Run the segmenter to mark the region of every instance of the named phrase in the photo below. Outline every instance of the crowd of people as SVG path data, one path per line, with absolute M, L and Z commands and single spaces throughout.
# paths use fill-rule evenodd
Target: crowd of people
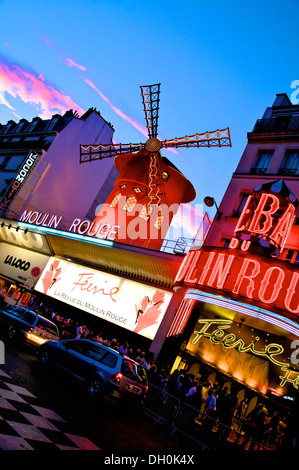
M 250 438 L 271 447 L 278 447 L 283 437 L 286 426 L 286 419 L 280 416 L 277 410 L 270 414 L 264 404 L 259 403 L 248 413 L 249 401 L 248 396 L 239 401 L 237 394 L 237 389 L 228 389 L 221 381 L 212 383 L 210 380 L 195 376 L 182 369 L 177 369 L 170 373 L 169 369 L 156 363 L 153 357 L 138 347 L 131 347 L 128 341 L 119 342 L 116 338 L 112 339 L 84 323 L 70 322 L 58 324 L 61 339 L 80 338 L 91 339 L 114 349 L 138 362 L 143 366 L 147 373 L 149 383 L 162 390 L 166 393 L 175 397 L 196 409 L 202 414 L 207 415 L 218 421 L 227 427 L 232 428 L 239 432 L 244 432 Z

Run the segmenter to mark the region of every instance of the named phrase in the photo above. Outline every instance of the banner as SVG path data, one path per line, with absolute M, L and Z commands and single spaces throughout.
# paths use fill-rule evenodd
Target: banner
M 153 340 L 163 318 L 172 296 L 169 292 L 110 274 L 99 271 L 60 259 L 52 257 L 49 261 L 36 286 L 35 290 L 103 319 Z

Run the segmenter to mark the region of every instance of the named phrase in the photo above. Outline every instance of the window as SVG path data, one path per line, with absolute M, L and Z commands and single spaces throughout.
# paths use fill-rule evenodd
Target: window
M 48 125 L 46 130 L 52 130 L 58 121 L 58 116 L 57 118 L 53 118 L 50 122 L 49 125 Z
M 135 192 L 136 193 L 141 193 L 142 191 L 139 187 L 135 187 L 133 188 Z
M 14 133 L 19 133 L 24 125 L 25 123 L 24 121 L 20 121 L 18 125 L 16 127 L 14 131 Z
M 282 162 L 282 164 L 279 172 L 285 175 L 294 175 L 298 174 L 299 166 L 299 150 L 291 150 L 287 151 Z
M 237 210 L 235 212 L 234 210 L 235 214 L 235 215 L 239 215 L 243 210 L 245 206 L 246 202 L 248 198 L 248 194 L 243 194 Z
M 110 205 L 110 207 L 116 207 L 117 204 L 121 196 L 121 193 L 120 193 L 116 195 L 113 199 Z
M 143 206 L 138 216 L 148 221 L 150 216 L 153 209 L 150 205 L 150 204 Z
M 38 121 L 36 119 L 34 122 L 33 120 L 29 127 L 27 131 L 28 132 L 32 132 L 35 127 L 36 126 Z
M 13 123 L 11 122 L 9 123 L 7 123 L 3 130 L 3 134 L 6 134 L 13 129 L 12 128 Z
M 112 353 L 107 352 L 100 361 L 102 364 L 107 366 L 113 368 L 116 366 L 117 361 L 117 357 Z
M 268 168 L 274 152 L 272 151 L 260 151 L 256 162 L 254 167 L 252 168 L 251 173 L 258 174 L 262 174 L 266 173 Z
M 10 156 L 5 166 L 5 170 L 18 170 L 21 166 L 24 160 L 25 156 L 23 155 Z
M 163 224 L 164 216 L 160 214 L 159 214 L 155 222 L 154 226 L 159 230 L 161 230 L 162 224 Z
M 129 197 L 128 197 L 125 203 L 122 208 L 122 209 L 127 211 L 128 212 L 132 212 L 134 207 L 137 202 L 137 199 L 133 196 Z

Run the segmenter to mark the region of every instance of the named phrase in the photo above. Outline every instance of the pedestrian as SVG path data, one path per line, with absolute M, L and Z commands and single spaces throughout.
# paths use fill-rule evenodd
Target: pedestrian
M 128 355 L 129 349 L 129 345 L 128 341 L 125 341 L 124 344 L 123 344 L 118 348 L 120 349 L 118 349 L 121 354 Z
M 187 402 L 191 403 L 197 391 L 197 387 L 199 383 L 198 380 L 194 380 L 190 388 L 186 394 L 185 393 L 185 398 Z
M 75 339 L 80 339 L 86 328 L 86 325 L 84 324 L 79 326 L 78 326 L 76 330 L 76 335 Z
M 210 416 L 215 416 L 216 408 L 216 398 L 213 389 L 209 389 L 208 393 L 208 397 L 204 400 L 205 406 L 205 412 Z
M 213 389 L 209 389 L 208 393 L 208 397 L 204 400 L 204 408 L 206 416 L 203 421 L 204 428 L 203 428 L 205 432 L 210 432 L 212 429 L 215 423 L 216 415 L 216 398 Z
M 0 290 L 0 307 L 5 306 L 5 303 L 6 291 L 5 287 L 1 287 Z
M 111 345 L 111 343 L 107 336 L 106 336 L 103 342 L 104 345 L 110 347 Z

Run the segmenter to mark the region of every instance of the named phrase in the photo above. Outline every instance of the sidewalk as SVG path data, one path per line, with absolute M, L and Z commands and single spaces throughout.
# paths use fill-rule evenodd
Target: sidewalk
M 30 392 L 24 388 L 14 384 L 10 376 L 0 368 L 0 449 L 5 450 L 72 450 L 101 450 L 89 440 L 84 437 L 70 433 L 68 423 L 52 410 L 44 407 L 39 406 L 38 399 Z

